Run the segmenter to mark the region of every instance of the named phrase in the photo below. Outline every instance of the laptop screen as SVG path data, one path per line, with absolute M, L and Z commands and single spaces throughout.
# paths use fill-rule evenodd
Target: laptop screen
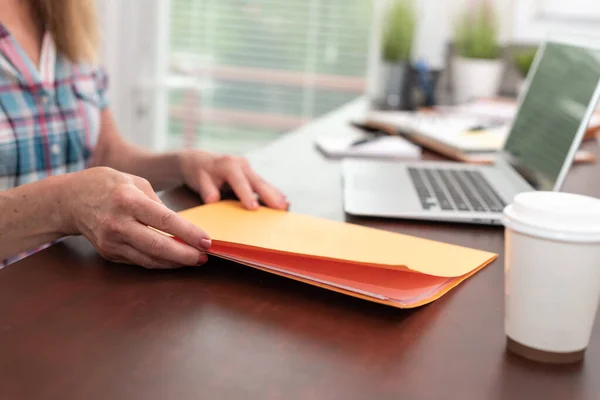
M 509 162 L 538 190 L 552 190 L 561 172 L 563 166 L 594 96 L 600 77 L 600 51 L 566 44 L 548 43 L 540 60 L 536 71 L 530 82 L 529 90 L 525 95 L 509 136 L 506 141 L 504 150 Z

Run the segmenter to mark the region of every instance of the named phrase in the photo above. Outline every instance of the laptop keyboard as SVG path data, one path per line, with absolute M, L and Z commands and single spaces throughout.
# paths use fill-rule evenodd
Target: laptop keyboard
M 479 171 L 473 170 L 457 170 L 409 167 L 408 171 L 424 210 L 439 208 L 444 211 L 479 212 L 502 212 L 506 204 Z

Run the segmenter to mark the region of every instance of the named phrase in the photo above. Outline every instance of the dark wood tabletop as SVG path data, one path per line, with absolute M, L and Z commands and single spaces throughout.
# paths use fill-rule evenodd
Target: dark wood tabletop
M 503 325 L 503 232 L 502 228 L 402 221 L 346 218 L 341 210 L 339 165 L 320 156 L 313 148 L 313 137 L 332 120 L 292 134 L 249 157 L 259 171 L 289 192 L 293 210 L 498 252 L 499 260 L 439 300 L 427 306 L 408 312 L 337 294 L 221 260 L 211 260 L 207 266 L 175 271 L 151 271 L 104 262 L 84 238 L 69 238 L 63 242 L 0 271 L 0 399 L 87 399 L 155 400 L 159 399 L 354 399 L 466 400 L 499 399 L 600 399 L 600 330 L 596 328 L 584 363 L 567 366 L 549 366 L 532 363 L 506 352 Z M 600 165 L 580 165 L 571 172 L 565 189 L 600 197 Z M 199 205 L 199 197 L 183 187 L 162 196 L 174 210 Z

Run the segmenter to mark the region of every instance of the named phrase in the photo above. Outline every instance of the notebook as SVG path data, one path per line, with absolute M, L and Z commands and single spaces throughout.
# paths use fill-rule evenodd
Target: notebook
M 371 128 L 380 130 L 392 136 L 401 136 L 422 147 L 439 154 L 452 160 L 472 164 L 490 164 L 494 163 L 507 138 L 510 127 L 509 123 L 503 122 L 498 125 L 498 121 L 492 123 L 487 129 L 477 130 L 472 130 L 473 127 L 482 127 L 488 122 L 482 122 L 480 117 L 439 114 L 428 112 L 402 112 L 376 111 L 368 114 L 363 125 Z M 574 163 L 592 163 L 597 161 L 594 153 L 580 149 L 575 155 Z M 591 138 L 595 137 L 597 128 L 587 129 Z
M 516 116 L 518 109 L 518 105 L 516 101 L 509 99 L 495 98 L 490 99 L 482 98 L 464 104 L 453 106 L 439 106 L 435 107 L 435 111 L 442 114 L 450 116 L 468 118 L 476 118 L 484 121 L 509 124 Z M 597 110 L 590 120 L 584 139 L 594 139 L 600 130 L 600 114 Z
M 457 152 L 468 153 L 496 152 L 501 149 L 508 135 L 509 129 L 509 124 L 488 125 L 480 118 L 449 115 L 426 112 L 402 112 L 376 111 L 368 114 L 367 121 L 394 127 L 410 135 L 417 136 L 434 141 Z M 482 127 L 486 129 L 473 130 Z
M 214 242 L 208 254 L 264 271 L 344 294 L 399 308 L 414 308 L 436 300 L 495 260 L 498 256 L 492 253 L 381 230 L 262 207 L 256 211 L 247 211 L 236 201 L 225 201 L 190 209 L 179 213 L 182 217 L 201 227 L 210 234 Z
M 317 148 L 330 158 L 360 158 L 383 159 L 416 160 L 420 158 L 421 154 L 421 148 L 398 136 L 386 136 L 374 138 L 370 138 L 367 142 L 354 146 L 360 138 L 354 137 L 323 136 L 316 139 Z
M 338 126 L 335 130 L 335 134 L 327 134 L 317 137 L 315 142 L 317 148 L 328 158 L 360 158 L 409 160 L 419 159 L 421 155 L 421 147 L 414 144 L 405 139 L 398 136 L 392 136 L 374 137 L 371 135 L 367 135 L 361 130 L 349 124 L 345 124 Z

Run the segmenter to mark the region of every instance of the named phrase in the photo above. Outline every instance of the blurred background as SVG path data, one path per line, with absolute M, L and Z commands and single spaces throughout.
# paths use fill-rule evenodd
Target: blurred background
M 548 33 L 590 35 L 600 38 L 600 2 L 592 0 L 202 0 L 99 0 L 103 42 L 102 60 L 110 75 L 110 99 L 115 117 L 125 137 L 145 147 L 160 150 L 191 146 L 222 152 L 241 154 L 266 145 L 283 133 L 293 130 L 359 97 L 366 96 L 376 108 L 409 109 L 436 104 L 451 104 L 482 96 L 515 96 L 530 66 L 538 44 Z

